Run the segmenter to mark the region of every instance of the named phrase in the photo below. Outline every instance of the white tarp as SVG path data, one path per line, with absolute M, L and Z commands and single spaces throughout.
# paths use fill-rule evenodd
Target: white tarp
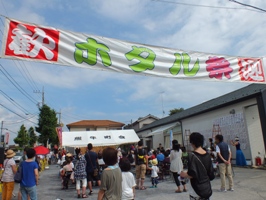
M 105 71 L 110 71 L 122 73 L 180 79 L 184 79 L 212 81 L 259 83 L 266 83 L 264 64 L 265 57 L 247 57 L 231 56 L 180 50 L 128 42 L 104 37 L 61 30 L 54 28 L 19 21 L 6 18 L 6 22 L 2 44 L 2 57 L 10 59 L 18 59 L 70 66 Z
M 110 146 L 134 143 L 138 142 L 140 140 L 134 130 L 111 130 L 109 131 L 84 131 L 64 132 L 62 134 L 62 146 L 77 147 L 85 147 L 89 144 L 87 143 L 92 143 L 94 147 L 101 146 Z
M 162 134 L 164 131 L 174 127 L 178 124 L 175 123 L 170 124 L 166 125 L 160 127 L 147 135 L 146 137 L 154 136 L 155 135 Z

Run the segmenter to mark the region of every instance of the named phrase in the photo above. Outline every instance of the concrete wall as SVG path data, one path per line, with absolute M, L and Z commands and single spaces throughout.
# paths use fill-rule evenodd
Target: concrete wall
M 258 150 L 265 155 L 264 147 L 265 146 L 259 143 L 263 147 L 259 149 L 253 147 L 258 145 L 258 140 L 263 141 L 263 138 L 261 128 L 259 121 L 257 109 L 257 102 L 255 98 L 254 99 L 248 100 L 219 109 L 182 120 L 183 130 L 183 135 L 185 139 L 185 130 L 190 130 L 191 133 L 196 131 L 202 133 L 206 139 L 214 137 L 217 133 L 213 134 L 213 124 L 220 124 L 221 132 L 224 137 L 226 142 L 230 143 L 231 140 L 234 140 L 235 136 L 239 136 L 242 150 L 250 164 L 255 159 L 254 157 Z M 235 158 L 235 147 L 231 147 L 233 155 L 233 158 Z M 246 108 L 253 105 L 251 113 Z M 236 114 L 229 114 L 234 109 Z
M 265 154 L 264 141 L 261 134 L 262 132 L 261 124 L 260 120 L 259 113 L 258 109 L 256 105 L 254 105 L 245 108 L 245 116 L 246 122 L 248 129 L 250 144 L 251 153 L 252 157 L 252 163 L 255 164 L 255 158 L 258 156 L 260 156 L 262 160 L 263 161 Z
M 85 126 L 84 128 L 76 127 L 71 127 L 70 130 L 70 132 L 79 131 L 86 131 L 86 130 Z
M 121 130 L 121 127 L 115 127 L 111 128 L 103 127 L 98 127 L 96 128 L 89 128 L 90 130 L 88 131 L 99 131 L 114 130 Z M 70 132 L 77 131 L 86 131 L 87 129 L 87 127 L 71 127 L 70 130 Z

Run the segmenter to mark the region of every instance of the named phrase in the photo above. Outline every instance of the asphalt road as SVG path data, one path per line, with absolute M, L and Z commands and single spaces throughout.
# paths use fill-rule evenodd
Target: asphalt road
M 212 183 L 213 189 L 213 195 L 211 199 L 220 200 L 228 199 L 233 200 L 266 200 L 266 171 L 264 170 L 251 169 L 241 168 L 234 168 L 235 174 L 234 180 L 235 186 L 235 191 L 222 193 L 217 191 L 220 187 L 220 178 L 215 179 Z M 55 165 L 51 165 L 49 170 L 42 172 L 40 179 L 40 183 L 38 187 L 38 200 L 57 200 L 55 199 L 70 200 L 77 198 L 75 189 L 74 185 L 67 190 L 61 190 L 61 183 L 58 177 L 58 172 L 59 168 Z M 181 200 L 185 200 L 189 199 L 188 193 L 183 193 L 179 194 L 173 193 L 176 189 L 174 182 L 170 179 L 166 180 L 167 181 L 160 182 L 157 189 L 153 189 L 149 188 L 144 191 L 136 191 L 136 200 L 174 200 L 178 199 Z M 97 193 L 98 189 L 96 186 L 94 189 L 94 194 L 87 199 L 96 200 L 97 198 Z M 145 185 L 150 186 L 149 178 L 147 178 Z M 17 184 L 14 193 L 17 194 L 18 190 L 18 186 Z M 17 200 L 17 197 L 12 198 Z

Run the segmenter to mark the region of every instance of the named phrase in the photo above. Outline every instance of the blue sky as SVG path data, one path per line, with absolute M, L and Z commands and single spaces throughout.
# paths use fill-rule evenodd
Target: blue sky
M 266 14 L 242 9 L 224 9 L 193 7 L 147 0 L 91 0 L 69 1 L 49 0 L 41 1 L 30 0 L 18 1 L 0 0 L 0 14 L 20 20 L 77 32 L 92 34 L 134 42 L 195 51 L 224 54 L 239 56 L 265 56 L 266 44 L 265 36 L 266 28 Z M 135 120 L 139 117 L 152 114 L 162 118 L 162 95 L 164 104 L 164 109 L 167 115 L 169 110 L 176 107 L 188 108 L 247 85 L 242 83 L 227 83 L 187 81 L 120 74 L 68 67 L 30 62 L 15 61 L 0 59 L 0 63 L 29 95 L 37 101 L 41 101 L 40 94 L 33 93 L 33 89 L 45 89 L 45 102 L 57 111 L 62 111 L 62 120 L 64 124 L 84 119 L 108 119 L 128 123 Z M 26 117 L 32 117 L 31 120 L 36 122 L 37 106 L 26 98 L 0 73 L 1 90 L 7 94 L 29 112 L 29 116 L 15 107 L 0 94 L 0 101 L 7 107 Z M 0 120 L 4 122 L 4 127 L 16 132 L 23 122 L 28 128 L 34 124 L 28 121 L 24 121 L 19 117 L 0 107 Z M 176 2 L 182 2 L 226 7 L 243 8 L 228 1 L 216 0 L 182 0 Z M 253 1 L 249 0 L 242 0 L 242 2 L 254 4 L 259 7 L 266 8 L 266 3 L 262 0 Z M 0 20 L 0 40 L 2 40 L 3 25 Z M 24 77 L 29 75 L 30 81 Z

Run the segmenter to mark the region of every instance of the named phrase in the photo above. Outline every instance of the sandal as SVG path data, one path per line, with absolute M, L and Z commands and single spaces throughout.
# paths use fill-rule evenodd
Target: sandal
M 134 188 L 137 190 L 141 189 L 137 186 Z
M 93 191 L 91 191 L 90 190 L 89 195 L 92 195 Z
M 88 198 L 88 197 L 85 193 L 84 195 L 83 193 L 82 198 Z
M 175 193 L 182 193 L 182 191 L 180 190 L 176 190 Z
M 81 196 L 82 195 L 78 194 L 77 198 L 81 198 Z
M 144 186 L 143 185 L 140 189 L 139 187 L 139 190 L 144 190 L 148 189 Z

